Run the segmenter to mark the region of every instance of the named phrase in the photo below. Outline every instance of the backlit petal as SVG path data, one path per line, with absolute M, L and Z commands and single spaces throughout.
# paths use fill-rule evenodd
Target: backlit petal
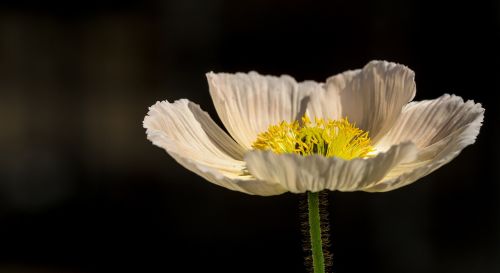
M 366 191 L 387 191 L 407 185 L 428 174 L 454 159 L 466 146 L 474 143 L 481 127 L 484 116 L 484 110 L 481 105 L 470 101 L 465 102 L 459 97 L 451 95 L 445 95 L 435 100 L 416 102 L 408 105 L 393 129 L 380 141 L 381 148 L 402 141 L 413 140 L 420 149 L 416 160 L 396 167 L 387 175 L 385 179 Z
M 245 159 L 249 172 L 254 176 L 262 180 L 279 183 L 290 192 L 299 193 L 310 191 L 316 192 L 326 189 L 344 191 L 354 191 L 359 190 L 375 183 L 384 178 L 387 173 L 395 166 L 403 162 L 414 160 L 417 152 L 415 145 L 409 142 L 394 146 L 386 152 L 378 154 L 376 157 L 365 159 L 358 158 L 351 160 L 345 160 L 334 157 L 329 158 L 317 155 L 307 156 L 303 156 L 295 154 L 278 154 L 268 151 L 251 151 L 245 154 Z
M 292 78 L 286 75 L 279 77 L 261 75 L 255 72 L 251 72 L 247 74 L 241 73 L 232 74 L 211 72 L 207 74 L 210 92 L 217 112 L 223 123 L 233 138 L 245 148 L 251 149 L 251 144 L 255 141 L 258 134 L 267 130 L 270 125 L 275 125 L 282 121 L 292 121 L 301 117 L 304 113 L 309 99 L 308 96 L 312 90 L 320 89 L 321 85 L 311 81 L 302 83 L 298 83 Z
M 242 160 L 244 149 L 235 142 L 221 129 L 215 123 L 198 105 L 184 99 L 171 103 L 167 101 L 157 103 L 151 107 L 144 121 L 144 126 L 147 130 L 147 137 L 154 144 L 164 149 L 178 162 L 185 167 L 213 183 L 226 188 L 251 194 L 266 195 L 280 194 L 285 191 L 279 185 L 257 180 L 244 172 L 245 164 Z
M 405 106 L 402 113 L 392 128 L 377 144 L 378 149 L 386 150 L 392 145 L 405 141 L 412 141 L 421 149 L 429 146 L 437 142 L 446 137 L 458 129 L 476 120 L 483 115 L 484 110 L 480 104 L 476 104 L 472 101 L 464 102 L 462 98 L 454 95 L 446 94 L 436 99 L 413 102 Z
M 325 88 L 331 93 L 333 98 L 339 97 L 341 105 L 341 116 L 346 117 L 358 127 L 364 131 L 368 131 L 374 144 L 390 129 L 401 113 L 403 106 L 413 99 L 416 89 L 414 79 L 414 72 L 405 66 L 384 61 L 372 61 L 366 65 L 363 69 L 350 71 L 331 77 L 327 80 Z M 325 101 L 324 107 L 328 107 L 332 103 L 336 109 L 334 98 L 332 101 Z

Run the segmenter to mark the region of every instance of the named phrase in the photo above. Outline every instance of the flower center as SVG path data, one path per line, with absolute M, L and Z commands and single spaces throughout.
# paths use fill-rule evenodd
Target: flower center
M 257 136 L 257 140 L 252 144 L 253 149 L 265 150 L 269 150 L 279 154 L 288 153 L 293 153 L 305 156 L 316 154 L 328 157 L 338 157 L 347 160 L 360 157 L 369 157 L 369 153 L 374 151 L 368 133 L 358 128 L 347 120 L 347 118 L 338 120 L 323 119 L 317 118 L 313 122 L 307 116 L 303 116 L 301 124 L 299 121 L 289 122 L 284 121 L 276 125 L 271 125 L 266 132 L 261 133 Z

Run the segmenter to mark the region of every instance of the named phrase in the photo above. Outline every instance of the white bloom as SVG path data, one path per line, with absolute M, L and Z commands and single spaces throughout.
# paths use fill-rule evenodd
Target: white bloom
M 151 106 L 144 122 L 148 139 L 158 146 L 165 149 L 177 162 L 211 182 L 229 189 L 257 195 L 276 195 L 288 191 L 296 193 L 325 190 L 382 192 L 395 189 L 409 184 L 439 168 L 457 156 L 463 148 L 474 143 L 482 123 L 484 111 L 480 104 L 470 101 L 464 102 L 460 97 L 446 94 L 436 99 L 410 102 L 414 98 L 416 90 L 413 71 L 403 65 L 382 61 L 372 61 L 362 69 L 345 72 L 328 78 L 325 84 L 308 81 L 298 83 L 289 76 L 274 77 L 260 75 L 255 72 L 230 74 L 209 72 L 207 76 L 210 92 L 218 114 L 231 136 L 227 134 L 196 104 L 185 99 L 178 100 L 172 103 L 164 101 Z M 358 127 L 369 133 L 374 151 L 373 156 L 348 160 L 333 156 L 312 155 L 306 156 L 293 153 L 280 154 L 267 150 L 253 150 L 252 145 L 260 134 L 268 130 L 271 126 L 300 119 L 304 115 L 323 119 L 338 120 L 346 117 Z

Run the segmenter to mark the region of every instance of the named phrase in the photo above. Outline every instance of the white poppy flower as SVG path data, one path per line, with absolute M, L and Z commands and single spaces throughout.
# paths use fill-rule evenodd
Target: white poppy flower
M 484 111 L 480 104 L 469 101 L 464 102 L 459 96 L 445 94 L 437 99 L 411 102 L 415 95 L 414 72 L 403 65 L 382 61 L 372 61 L 362 69 L 348 71 L 328 78 L 325 83 L 317 83 L 313 81 L 297 82 L 289 76 L 264 76 L 255 72 L 230 74 L 209 72 L 207 76 L 210 92 L 218 114 L 230 136 L 223 130 L 196 104 L 185 99 L 178 100 L 172 103 L 164 101 L 151 106 L 144 122 L 148 139 L 165 150 L 180 164 L 211 182 L 229 189 L 264 196 L 281 194 L 288 191 L 295 193 L 314 192 L 325 190 L 382 192 L 395 189 L 409 184 L 441 167 L 457 156 L 463 148 L 474 143 L 482 123 Z M 350 145 L 363 137 L 365 141 L 357 146 Z M 310 133 L 316 138 L 309 140 Z M 342 156 L 343 152 L 353 156 Z

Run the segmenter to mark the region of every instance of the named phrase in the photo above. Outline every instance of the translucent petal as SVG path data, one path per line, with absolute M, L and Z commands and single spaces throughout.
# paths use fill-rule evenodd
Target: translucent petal
M 221 129 L 216 125 L 206 112 L 202 111 L 198 105 L 183 99 L 172 103 L 167 101 L 159 102 L 151 107 L 144 121 L 144 126 L 147 130 L 148 139 L 158 146 L 164 149 L 178 162 L 185 167 L 213 183 L 226 188 L 251 194 L 266 195 L 272 195 L 279 194 L 285 191 L 280 185 L 257 180 L 245 172 L 245 163 L 241 159 L 245 150 L 233 140 Z
M 298 193 L 309 191 L 317 192 L 326 189 L 344 191 L 354 191 L 359 190 L 374 184 L 385 177 L 386 174 L 395 166 L 403 162 L 407 162 L 415 159 L 417 151 L 415 145 L 409 142 L 396 145 L 384 153 L 379 153 L 376 157 L 365 159 L 359 158 L 351 160 L 345 160 L 334 157 L 329 158 L 317 155 L 307 156 L 303 156 L 295 154 L 278 154 L 268 151 L 251 151 L 245 154 L 245 159 L 249 172 L 254 176 L 262 180 L 278 183 L 291 192 Z
M 300 117 L 305 113 L 306 107 L 309 101 L 309 95 L 312 91 L 322 89 L 321 85 L 310 81 L 308 82 L 298 83 L 292 78 L 286 75 L 279 77 L 261 75 L 255 72 L 230 74 L 224 73 L 207 73 L 210 92 L 217 112 L 224 125 L 234 139 L 244 147 L 250 149 L 258 134 L 267 130 L 270 125 L 275 125 L 282 121 L 292 121 Z
M 464 102 L 461 97 L 445 95 L 437 99 L 412 103 L 407 106 L 393 128 L 380 142 L 378 148 L 383 150 L 393 144 L 411 140 L 420 148 L 416 160 L 396 167 L 387 175 L 385 179 L 376 185 L 365 190 L 369 191 L 386 191 L 398 188 L 409 184 L 428 174 L 454 159 L 466 146 L 474 143 L 481 127 L 484 116 L 484 110 L 481 105 L 470 101 Z
M 327 91 L 326 94 L 314 93 L 311 99 L 317 105 L 322 105 L 324 115 L 332 116 L 337 119 L 339 114 L 338 105 L 340 100 L 341 109 L 340 113 L 341 117 L 346 117 L 358 127 L 364 131 L 368 131 L 373 142 L 376 143 L 392 126 L 399 116 L 404 106 L 413 99 L 416 90 L 413 71 L 405 66 L 384 61 L 372 61 L 366 65 L 363 69 L 357 70 L 349 71 L 330 77 L 327 81 L 325 87 Z M 320 98 L 315 98 L 316 94 L 320 94 Z M 329 106 L 334 110 L 327 110 Z

